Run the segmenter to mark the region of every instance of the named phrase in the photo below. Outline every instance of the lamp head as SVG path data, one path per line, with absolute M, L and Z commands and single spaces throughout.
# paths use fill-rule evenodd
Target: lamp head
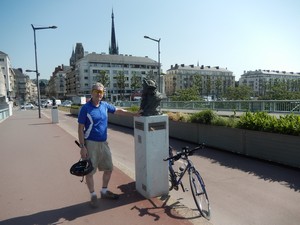
M 27 70 L 29 69 L 25 70 L 27 72 L 36 72 L 36 70 Z

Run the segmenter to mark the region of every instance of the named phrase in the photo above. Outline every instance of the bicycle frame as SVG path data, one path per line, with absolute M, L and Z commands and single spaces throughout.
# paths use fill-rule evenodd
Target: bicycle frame
M 185 166 L 182 172 L 181 170 L 179 175 L 175 174 L 179 172 L 175 172 L 173 167 L 174 163 L 174 160 L 170 159 L 169 162 L 169 171 L 171 175 L 171 181 L 172 185 L 170 189 L 170 190 L 174 188 L 176 190 L 178 190 L 178 186 L 180 185 L 182 189 L 183 192 L 187 191 L 185 190 L 182 181 L 182 179 L 188 170 L 189 174 L 192 168 L 193 170 L 194 166 L 193 163 L 186 157 L 180 157 L 187 163 L 184 163 Z

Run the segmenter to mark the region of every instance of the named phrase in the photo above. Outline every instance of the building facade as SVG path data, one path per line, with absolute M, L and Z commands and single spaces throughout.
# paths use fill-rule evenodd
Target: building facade
M 266 70 L 262 70 L 258 69 L 260 70 L 250 71 L 245 71 L 244 73 L 239 80 L 239 85 L 246 85 L 250 87 L 251 87 L 255 97 L 258 97 L 263 95 L 268 91 L 269 91 L 273 84 L 277 81 L 283 81 L 287 83 L 287 87 L 289 91 L 300 91 L 300 73 L 288 72 L 284 71 Z
M 48 93 L 49 97 L 57 99 L 65 99 L 66 93 L 66 75 L 69 70 L 72 67 L 68 66 L 61 65 L 61 66 L 56 67 L 48 83 Z
M 34 84 L 32 80 L 30 80 L 29 76 L 24 74 L 21 68 L 17 69 L 14 69 L 16 81 L 15 84 L 16 82 L 15 89 L 16 87 L 15 93 L 16 91 L 16 99 L 15 97 L 16 103 L 17 105 L 21 105 L 27 102 L 29 103 L 30 102 L 35 103 L 37 100 L 37 87 L 35 83 Z
M 0 81 L 3 80 L 4 82 L 4 84 L 0 84 L 1 87 L 0 90 L 5 89 L 5 92 L 1 94 L 3 95 L 4 93 L 4 97 L 8 100 L 6 101 L 14 101 L 15 99 L 15 74 L 10 61 L 9 56 L 5 53 L 1 51 L 0 52 L 0 68 L 2 75 L 1 75 L 3 79 L 0 79 Z M 3 87 L 4 85 L 4 89 Z
M 221 68 L 218 66 L 213 67 L 209 66 L 200 66 L 188 65 L 180 64 L 182 65 L 175 64 L 175 66 L 171 65 L 170 69 L 166 71 L 166 75 L 164 76 L 165 90 L 167 96 L 171 96 L 175 94 L 179 90 L 189 88 L 195 85 L 197 79 L 198 79 L 199 85 L 200 95 L 203 97 L 209 97 L 214 100 L 215 100 L 221 97 L 228 87 L 233 87 L 235 83 L 235 78 L 232 71 L 227 70 L 227 68 Z
M 0 69 L 0 98 L 5 98 L 6 96 L 6 84 L 4 75 L 2 71 L 2 69 Z
M 101 73 L 104 73 L 107 77 L 107 84 L 103 84 L 106 86 L 106 98 L 110 101 L 116 101 L 121 99 L 121 98 L 129 100 L 133 90 L 132 85 L 133 81 L 133 77 L 136 77 L 142 85 L 142 79 L 150 77 L 149 78 L 157 76 L 158 66 L 157 62 L 147 57 L 140 57 L 128 55 L 112 55 L 91 53 L 76 62 L 75 70 L 71 74 L 75 77 L 76 86 L 72 85 L 77 90 L 72 90 L 70 86 L 66 88 L 72 93 L 75 93 L 80 96 L 89 96 L 90 94 L 92 85 L 96 82 L 101 81 Z M 73 83 L 70 79 L 67 84 Z M 120 84 L 120 79 L 123 79 L 122 84 Z M 69 73 L 67 77 L 71 77 Z

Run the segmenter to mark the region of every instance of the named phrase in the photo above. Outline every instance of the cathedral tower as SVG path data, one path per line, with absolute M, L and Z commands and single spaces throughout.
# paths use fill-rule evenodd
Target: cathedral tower
M 111 15 L 112 21 L 111 36 L 111 42 L 109 48 L 109 54 L 116 55 L 120 54 L 119 53 L 119 51 L 116 41 L 115 33 L 114 20 L 114 14 L 112 9 L 112 17 Z

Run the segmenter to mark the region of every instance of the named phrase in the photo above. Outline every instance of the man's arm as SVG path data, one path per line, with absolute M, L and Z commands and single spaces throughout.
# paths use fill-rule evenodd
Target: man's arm
M 140 116 L 140 113 L 138 112 L 131 112 L 122 108 L 116 108 L 116 110 L 114 114 L 119 115 L 136 116 Z
M 80 150 L 81 158 L 86 158 L 87 156 L 87 150 L 84 144 L 84 124 L 82 124 L 78 123 L 78 137 L 80 145 L 81 151 Z

